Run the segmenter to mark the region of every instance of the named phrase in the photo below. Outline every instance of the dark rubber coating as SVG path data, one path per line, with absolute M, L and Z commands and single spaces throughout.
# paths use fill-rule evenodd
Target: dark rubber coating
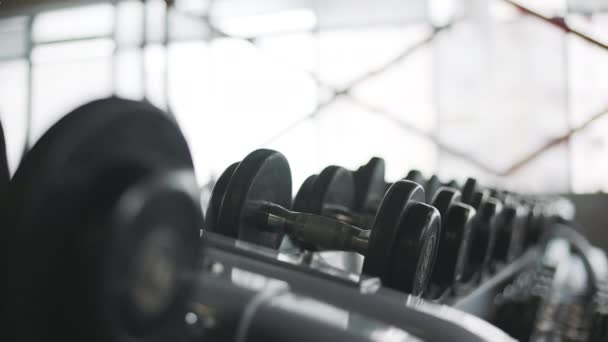
M 475 216 L 471 233 L 471 244 L 469 248 L 467 262 L 464 273 L 464 280 L 468 281 L 474 274 L 479 272 L 486 268 L 491 260 L 493 253 L 496 237 L 496 230 L 501 221 L 502 204 L 496 199 L 491 197 L 483 203 L 480 209 Z
M 234 172 L 239 163 L 237 162 L 230 165 L 220 176 L 216 182 L 213 188 L 206 213 L 205 218 L 205 229 L 212 232 L 217 232 L 217 216 L 219 212 L 226 190 Z
M 382 158 L 372 157 L 368 163 L 362 166 L 357 170 L 353 172 L 355 183 L 355 201 L 354 208 L 356 212 L 363 213 L 370 213 L 374 214 L 377 210 L 379 205 L 387 190 L 387 185 L 385 179 L 385 163 Z
M 471 236 L 472 224 L 475 213 L 475 209 L 468 205 L 461 203 L 455 203 L 449 207 L 448 214 L 442 217 L 442 230 L 436 264 L 430 281 L 442 291 L 462 280 L 467 255 L 467 251 L 471 243 Z
M 435 196 L 432 201 L 432 205 L 438 210 L 442 218 L 444 218 L 447 216 L 448 210 L 455 202 L 460 201 L 461 196 L 460 192 L 456 189 L 447 187 L 441 187 L 437 192 Z
M 401 180 L 394 183 L 387 192 L 378 210 L 373 227 L 371 231 L 367 253 L 364 260 L 363 269 L 363 273 L 383 279 L 387 279 L 390 273 L 393 255 L 393 248 L 400 233 L 402 218 L 407 207 L 415 201 L 424 202 L 424 190 L 419 184 L 405 180 Z
M 217 225 L 218 233 L 230 237 L 271 248 L 277 249 L 282 242 L 283 234 L 273 232 L 263 231 L 250 221 L 263 202 L 276 204 L 288 209 L 291 209 L 292 188 L 290 167 L 286 159 L 281 153 L 267 149 L 259 149 L 249 154 L 241 161 L 236 169 L 228 186 L 219 212 Z
M 315 182 L 318 175 L 312 175 L 307 177 L 300 187 L 295 197 L 293 205 L 293 210 L 299 212 L 310 212 L 310 207 L 309 203 L 312 196 L 313 187 Z
M 88 103 L 76 109 L 61 119 L 48 130 L 25 156 L 9 185 L 7 199 L 2 207 L 3 225 L 0 250 L 3 275 L 0 320 L 4 323 L 0 338 L 5 341 L 77 340 L 84 341 L 103 341 L 124 339 L 122 331 L 130 327 L 116 327 L 111 320 L 103 319 L 114 314 L 103 311 L 110 295 L 108 285 L 100 271 L 112 246 L 108 245 L 113 231 L 107 224 L 108 214 L 117 199 L 130 185 L 150 176 L 178 169 L 192 170 L 193 166 L 186 141 L 173 119 L 150 104 L 114 98 L 109 98 Z M 156 328 L 162 331 L 164 325 Z
M 387 286 L 417 296 L 423 295 L 427 288 L 433 270 L 438 249 L 441 230 L 441 219 L 438 211 L 433 206 L 418 202 L 408 206 L 400 223 L 399 233 L 393 247 L 393 255 L 389 280 L 385 282 Z
M 442 186 L 442 185 L 439 179 L 436 175 L 432 175 L 426 182 L 425 189 L 425 191 L 427 199 L 427 204 L 431 204 L 433 199 L 434 199 L 437 192 Z
M 355 201 L 354 180 L 353 173 L 339 166 L 327 166 L 316 178 L 312 188 L 309 200 L 308 212 L 316 214 L 323 214 L 324 210 L 329 207 L 339 207 L 352 212 Z
M 466 204 L 471 204 L 473 200 L 474 193 L 478 190 L 477 180 L 473 178 L 468 178 L 465 183 L 462 190 L 462 202 Z

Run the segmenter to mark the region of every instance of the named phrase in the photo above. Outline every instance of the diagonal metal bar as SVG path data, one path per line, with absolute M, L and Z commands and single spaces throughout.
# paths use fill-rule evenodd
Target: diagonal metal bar
M 417 51 L 433 41 L 439 33 L 451 27 L 451 23 L 447 25 L 439 27 L 433 27 L 433 31 L 423 39 L 407 47 L 394 57 L 386 62 L 381 66 L 361 75 L 349 82 L 347 86 L 341 89 L 336 90 L 337 93 L 345 93 L 351 90 L 357 86 L 381 74 L 412 55 Z
M 397 114 L 388 111 L 384 109 L 362 101 L 353 96 L 348 98 L 362 108 L 390 120 L 399 127 L 407 131 L 432 142 L 441 150 L 468 163 L 485 172 L 500 177 L 507 177 L 512 175 L 522 168 L 538 158 L 547 151 L 561 144 L 566 142 L 576 134 L 583 131 L 600 119 L 608 115 L 608 106 L 593 115 L 581 124 L 569 130 L 565 133 L 551 139 L 536 149 L 530 152 L 503 170 L 499 170 L 472 156 L 467 152 L 456 149 L 446 144 L 436 137 L 426 132 L 415 126 L 400 119 Z
M 596 39 L 583 32 L 573 28 L 569 26 L 566 22 L 564 18 L 560 17 L 549 17 L 523 5 L 516 1 L 512 0 L 502 0 L 515 7 L 521 11 L 544 22 L 552 25 L 566 32 L 574 35 L 592 44 L 605 50 L 608 50 L 608 44 L 607 44 Z
M 581 124 L 572 128 L 562 135 L 552 138 L 538 148 L 521 158 L 504 171 L 498 175 L 505 177 L 513 174 L 539 157 L 547 151 L 567 141 L 576 134 L 588 128 L 595 122 L 601 118 L 608 115 L 608 105 L 607 107 L 591 116 L 591 117 Z
M 427 132 L 412 124 L 402 120 L 397 113 L 393 113 L 387 110 L 363 101 L 354 96 L 350 95 L 349 99 L 358 106 L 365 109 L 370 112 L 378 115 L 394 123 L 398 127 L 417 136 L 433 143 L 440 150 L 468 163 L 484 172 L 495 175 L 500 173 L 500 171 L 488 165 L 481 160 L 477 159 L 466 152 L 456 149 L 442 141 L 436 136 Z
M 414 53 L 434 40 L 437 35 L 452 25 L 445 25 L 447 26 L 437 27 L 427 36 L 423 39 L 407 47 L 394 57 L 379 67 L 363 74 L 350 81 L 347 85 L 339 89 L 333 87 L 326 84 L 311 72 L 310 75 L 319 87 L 326 87 L 330 89 L 332 93 L 328 100 L 318 105 L 312 112 L 305 116 L 296 120 L 262 143 L 262 147 L 281 137 L 308 120 L 312 119 L 325 112 L 322 111 L 341 96 L 348 95 L 353 88 L 387 71 Z

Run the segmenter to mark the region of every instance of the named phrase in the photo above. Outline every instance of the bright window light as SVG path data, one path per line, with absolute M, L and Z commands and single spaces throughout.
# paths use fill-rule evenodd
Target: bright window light
M 113 6 L 109 4 L 100 4 L 69 9 L 52 11 L 40 14 L 35 19 L 33 23 L 33 40 L 36 42 L 46 42 L 50 41 L 71 39 L 83 37 L 97 37 L 108 36 L 112 33 L 112 29 L 114 21 Z
M 309 9 L 294 9 L 277 12 L 260 14 L 248 16 L 228 17 L 213 17 L 211 21 L 222 30 L 231 35 L 238 36 L 253 36 L 276 32 L 284 32 L 312 30 L 316 26 L 317 18 L 314 12 Z
M 111 39 L 93 39 L 91 40 L 72 42 L 59 43 L 48 45 L 43 45 L 35 47 L 32 51 L 32 61 L 37 64 L 44 63 L 68 63 L 77 60 L 104 57 L 108 57 L 112 54 L 115 44 Z

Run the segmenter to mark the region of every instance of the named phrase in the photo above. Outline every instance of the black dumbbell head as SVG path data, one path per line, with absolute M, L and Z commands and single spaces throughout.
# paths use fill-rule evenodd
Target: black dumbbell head
M 387 187 L 385 179 L 385 163 L 382 158 L 374 157 L 370 159 L 370 161 L 353 172 L 355 184 L 355 202 L 354 207 L 355 211 L 363 213 L 375 213 L 386 191 Z
M 319 175 L 314 178 L 309 191 L 304 190 L 297 192 L 296 201 L 307 204 L 301 210 L 294 208 L 297 211 L 311 213 L 320 215 L 329 210 L 337 209 L 347 212 L 353 210 L 355 200 L 354 181 L 353 174 L 346 169 L 338 166 L 327 166 Z
M 500 223 L 503 206 L 497 199 L 490 197 L 487 201 L 483 202 L 474 219 L 472 230 L 471 232 L 472 236 L 468 259 L 465 268 L 464 279 L 469 280 L 473 274 L 482 271 L 483 267 L 487 266 L 494 252 L 497 234 L 497 229 Z
M 292 189 L 290 168 L 286 159 L 281 153 L 267 149 L 259 149 L 246 156 L 236 168 L 226 190 L 218 216 L 216 232 L 220 234 L 248 242 L 276 249 L 281 243 L 283 235 L 279 233 L 264 231 L 257 228 L 252 218 L 263 203 L 273 203 L 288 209 L 291 208 Z
M 294 199 L 293 204 L 293 210 L 300 212 L 310 212 L 310 198 L 312 197 L 313 189 L 316 180 L 318 176 L 317 174 L 307 177 L 300 187 Z
M 485 190 L 476 190 L 473 194 L 470 203 L 467 203 L 477 210 L 479 210 L 484 202 L 489 198 L 490 198 L 490 193 L 489 191 L 484 189 Z
M 206 218 L 205 225 L 205 229 L 212 232 L 216 232 L 217 226 L 217 216 L 220 210 L 221 205 L 227 188 L 231 178 L 239 163 L 237 162 L 230 165 L 219 177 L 214 185 L 209 202 L 205 217 Z
M 394 247 L 400 233 L 403 216 L 412 201 L 424 202 L 424 191 L 420 185 L 410 181 L 402 180 L 395 183 L 390 187 L 380 205 L 370 235 L 367 253 L 364 260 L 363 269 L 363 273 L 385 279 L 388 277 L 393 263 Z M 403 260 L 403 262 L 416 262 L 411 260 Z M 410 227 L 415 230 L 418 228 Z
M 472 204 L 474 195 L 477 190 L 478 192 L 478 187 L 477 180 L 473 178 L 468 178 L 465 183 L 462 190 L 462 202 L 466 204 Z
M 399 226 L 399 230 L 393 247 L 392 262 L 389 279 L 385 285 L 416 296 L 422 296 L 426 290 L 433 271 L 438 249 L 441 231 L 441 221 L 439 213 L 434 207 L 420 202 L 415 202 L 407 206 Z
M 441 187 L 436 193 L 432 201 L 432 205 L 438 210 L 442 218 L 447 216 L 448 211 L 449 207 L 460 200 L 461 196 L 460 192 L 456 189 L 447 187 Z
M 459 202 L 455 202 L 450 206 L 446 215 L 442 216 L 442 225 L 441 238 L 439 244 L 440 247 L 437 255 L 437 259 L 431 281 L 441 291 L 454 284 L 462 279 L 469 246 L 471 245 L 471 234 L 473 219 L 476 213 L 475 209 L 468 205 Z
M 405 178 L 407 180 L 411 180 L 409 181 L 415 182 L 419 184 L 424 187 L 426 181 L 424 177 L 420 171 L 418 170 L 412 169 L 414 170 L 409 171 Z
M 442 185 L 439 179 L 436 175 L 432 175 L 426 182 L 425 191 L 428 202 L 426 202 L 430 204 L 434 198 L 437 192 L 440 188 Z

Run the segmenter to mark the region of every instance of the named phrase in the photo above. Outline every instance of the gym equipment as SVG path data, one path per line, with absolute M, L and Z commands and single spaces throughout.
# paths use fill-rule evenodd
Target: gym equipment
M 2 125 L 0 122 L 0 198 L 6 196 L 7 189 L 10 177 L 10 174 L 8 166 L 8 162 L 6 152 L 6 144 L 4 134 L 4 130 Z
M 177 275 L 194 269 L 200 227 L 194 222 L 181 222 L 179 203 L 167 204 L 163 196 L 155 205 L 163 205 L 162 213 L 146 209 L 138 220 L 125 225 L 112 213 L 117 200 L 129 195 L 129 188 L 153 175 L 171 170 L 193 168 L 187 145 L 177 125 L 164 113 L 148 104 L 114 98 L 89 103 L 74 110 L 50 128 L 25 156 L 8 187 L 8 200 L 3 201 L 2 212 L 3 224 L 0 253 L 2 266 L 1 331 L 7 341 L 35 341 L 48 340 L 49 336 L 67 340 L 94 341 L 124 340 L 128 336 L 138 341 L 152 335 L 166 338 L 175 335 L 174 325 L 179 323 L 172 314 L 188 294 L 189 281 Z M 142 203 L 129 200 L 129 205 L 136 207 Z
M 433 273 L 430 279 L 430 285 L 435 296 L 439 296 L 455 283 L 462 280 L 470 242 L 472 221 L 476 211 L 472 207 L 459 203 L 460 191 L 444 187 L 436 189 L 436 195 L 432 202 L 433 206 L 438 209 L 442 221 L 439 246 Z M 341 167 L 335 166 L 328 166 L 318 175 L 313 175 L 307 178 L 299 190 L 294 201 L 294 210 L 331 217 L 365 228 L 373 226 L 375 216 L 371 214 L 361 214 L 353 212 L 355 199 L 353 173 Z M 309 249 L 314 246 L 304 245 Z
M 334 165 L 309 178 L 300 190 L 314 197 L 297 196 L 293 208 L 303 207 L 318 214 L 292 212 L 291 207 L 291 182 L 288 163 L 278 151 L 258 150 L 226 170 L 215 185 L 207 222 L 215 231 L 235 222 L 237 237 L 258 240 L 254 246 L 207 231 L 201 236 L 203 220 L 192 163 L 185 139 L 172 119 L 149 104 L 112 98 L 96 101 L 76 109 L 50 128 L 26 155 L 8 186 L 0 206 L 3 228 L 0 250 L 1 283 L 0 338 L 7 341 L 74 340 L 97 341 L 287 340 L 305 341 L 330 336 L 339 340 L 360 341 L 377 340 L 379 331 L 409 333 L 423 340 L 512 341 L 501 331 L 464 313 L 474 313 L 501 326 L 514 336 L 566 337 L 591 342 L 606 340 L 606 277 L 608 269 L 606 258 L 568 226 L 559 198 L 524 196 L 488 188 L 466 186 L 469 204 L 462 204 L 458 189 L 442 186 L 438 180 L 427 180 L 427 188 L 436 188 L 431 207 L 421 202 L 425 191 L 416 183 L 405 180 L 394 183 L 378 202 L 378 211 L 369 231 L 354 224 L 372 216 L 354 209 L 354 174 Z M 275 249 L 285 236 L 321 249 L 340 246 L 366 254 L 367 267 L 384 274 L 384 280 L 400 291 L 409 286 L 416 298 L 381 286 L 377 279 L 287 263 L 267 255 L 264 243 Z M 509 205 L 528 209 L 521 222 L 523 235 L 511 234 L 507 256 L 490 262 L 505 264 L 479 286 L 466 280 L 469 272 L 477 275 L 488 263 L 492 242 L 501 232 L 492 230 L 515 220 L 500 209 Z M 233 279 L 240 272 L 277 283 L 279 287 L 266 287 Z M 317 319 L 329 311 L 344 314 L 346 325 Z M 471 289 L 442 298 L 445 289 L 461 282 Z M 420 295 L 452 305 L 466 312 L 427 303 Z M 566 266 L 571 277 L 557 277 Z M 535 256 L 540 248 L 546 249 L 542 260 Z M 476 241 L 488 241 L 476 252 Z
M 386 191 L 392 184 L 385 182 L 385 161 L 381 158 L 377 157 L 373 157 L 366 163 L 353 172 L 355 183 L 355 198 L 354 211 L 362 213 L 374 213 L 377 209 Z M 425 191 L 425 203 L 431 203 L 437 189 L 442 185 L 437 177 L 433 175 L 430 179 L 425 179 L 421 172 L 417 170 L 410 170 L 404 179 L 412 181 L 421 185 Z M 446 186 L 454 185 L 454 183 L 445 184 Z
M 426 288 L 435 258 L 441 225 L 439 214 L 436 209 L 422 202 L 424 191 L 419 185 L 408 181 L 400 181 L 393 184 L 386 194 L 377 213 L 371 230 L 366 230 L 339 220 L 314 214 L 290 211 L 291 203 L 291 176 L 288 163 L 284 156 L 276 151 L 261 149 L 253 152 L 243 159 L 234 170 L 221 199 L 211 199 L 212 204 L 221 202 L 221 207 L 214 221 L 216 226 L 208 226 L 209 230 L 230 237 L 277 249 L 285 233 L 295 240 L 313 244 L 319 248 L 352 251 L 365 255 L 363 270 L 365 274 L 379 277 L 385 285 L 416 295 L 422 294 Z M 222 191 L 214 191 L 212 196 L 221 195 Z

